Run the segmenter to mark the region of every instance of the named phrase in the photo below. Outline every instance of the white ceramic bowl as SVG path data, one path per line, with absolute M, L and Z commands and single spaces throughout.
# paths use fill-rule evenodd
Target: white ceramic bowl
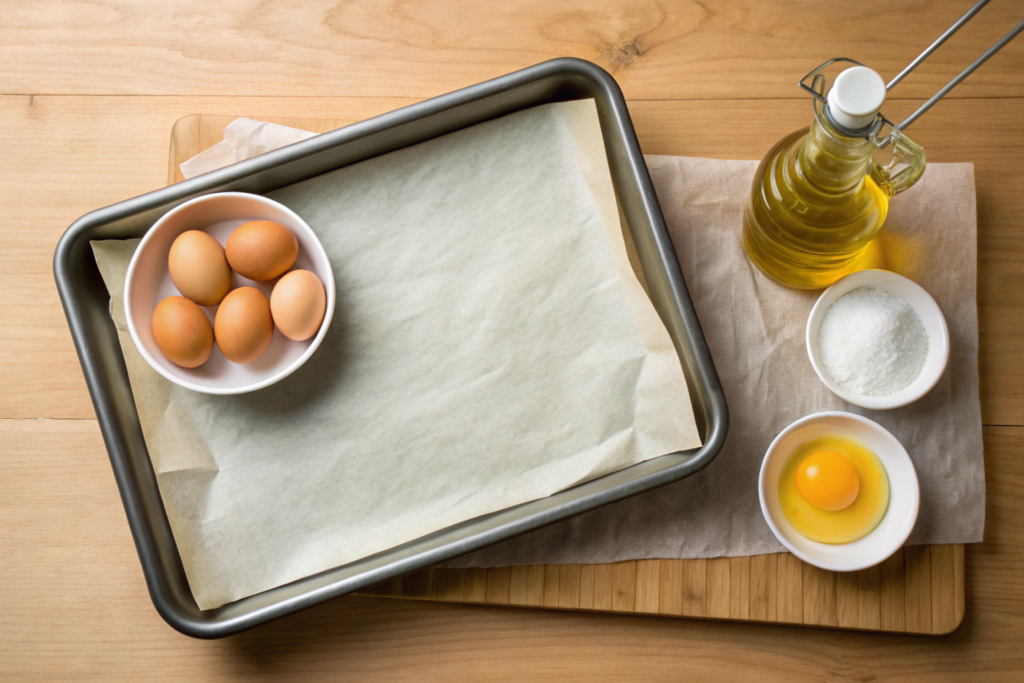
M 929 392 L 942 376 L 948 361 L 950 350 L 949 332 L 943 314 L 934 299 L 922 288 L 911 280 L 895 273 L 883 270 L 864 270 L 846 276 L 824 291 L 812 309 L 806 326 L 806 347 L 812 366 L 823 383 L 836 395 L 852 404 L 866 408 L 880 410 L 896 408 L 914 402 Z M 833 303 L 846 294 L 862 287 L 876 287 L 899 297 L 910 305 L 922 322 L 928 338 L 928 352 L 922 369 L 917 378 L 902 390 L 886 396 L 864 396 L 845 389 L 834 380 L 821 361 L 818 339 L 822 322 Z
M 145 235 L 130 262 L 124 292 L 127 323 L 135 345 L 149 364 L 165 378 L 187 389 L 210 394 L 236 394 L 254 391 L 278 382 L 301 366 L 315 351 L 323 339 L 331 322 L 335 306 L 335 283 L 329 259 L 317 236 L 301 218 L 285 206 L 259 195 L 234 192 L 226 192 L 202 196 L 184 203 L 165 214 Z M 289 228 L 296 235 L 299 245 L 299 254 L 293 269 L 306 269 L 316 274 L 324 285 L 327 298 L 325 317 L 318 333 L 312 339 L 300 342 L 289 340 L 276 328 L 271 344 L 263 355 L 249 364 L 241 365 L 228 361 L 216 346 L 208 361 L 198 368 L 188 369 L 176 365 L 166 358 L 155 343 L 151 326 L 152 315 L 158 303 L 166 297 L 179 294 L 170 277 L 167 264 L 170 247 L 179 234 L 192 229 L 204 230 L 224 245 L 234 229 L 243 223 L 257 219 L 273 220 Z M 251 281 L 233 272 L 232 287 L 255 286 L 269 296 L 276 281 L 265 283 Z M 212 325 L 217 307 L 204 307 Z
M 920 501 L 919 485 L 915 469 L 905 449 L 891 433 L 873 421 L 861 416 L 844 412 L 825 412 L 810 415 L 794 422 L 779 434 L 769 447 L 762 464 L 759 480 L 759 495 L 762 512 L 771 530 L 782 544 L 800 559 L 823 569 L 834 571 L 854 571 L 873 566 L 887 559 L 905 543 L 916 522 Z M 877 455 L 885 468 L 890 484 L 890 502 L 887 512 L 877 527 L 865 537 L 847 544 L 828 544 L 810 540 L 797 532 L 784 516 L 778 496 L 779 477 L 786 463 L 795 450 L 808 442 L 827 435 L 837 435 L 850 438 L 864 445 Z

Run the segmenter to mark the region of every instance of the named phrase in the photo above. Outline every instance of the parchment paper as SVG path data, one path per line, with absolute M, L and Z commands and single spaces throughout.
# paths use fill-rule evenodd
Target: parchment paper
M 893 199 L 880 240 L 884 262 L 877 264 L 913 279 L 935 298 L 946 318 L 951 338 L 951 355 L 945 375 L 928 395 L 907 407 L 884 412 L 857 408 L 831 394 L 815 375 L 806 354 L 804 335 L 807 318 L 820 292 L 801 292 L 778 285 L 751 265 L 744 252 L 741 235 L 742 210 L 758 162 L 651 156 L 646 159 L 686 281 L 726 395 L 730 413 L 729 434 L 724 448 L 707 468 L 687 479 L 458 558 L 451 566 L 506 566 L 520 564 L 598 563 L 637 559 L 739 556 L 783 551 L 764 521 L 757 495 L 758 472 L 767 447 L 780 431 L 799 417 L 825 410 L 843 410 L 864 415 L 886 427 L 901 441 L 913 459 L 921 486 L 920 513 L 909 544 L 973 543 L 982 541 L 985 521 L 985 486 L 978 374 L 978 329 L 976 299 L 977 226 L 973 164 L 930 164 L 920 183 Z
M 314 228 L 331 258 L 338 289 L 334 322 L 320 350 L 295 374 L 270 388 L 240 396 L 211 396 L 187 391 L 164 380 L 139 357 L 126 330 L 122 301 L 123 278 L 137 242 L 94 242 L 94 251 L 109 292 L 140 418 L 163 498 L 193 592 L 201 609 L 208 609 L 374 553 L 466 519 L 540 497 L 658 455 L 700 445 L 681 368 L 665 330 L 628 265 L 594 103 L 582 101 L 540 106 L 284 188 L 268 195 L 292 208 Z
M 225 139 L 179 165 L 183 175 L 187 179 L 269 151 L 313 137 L 314 133 L 286 126 L 239 117 L 226 126 L 223 133 Z

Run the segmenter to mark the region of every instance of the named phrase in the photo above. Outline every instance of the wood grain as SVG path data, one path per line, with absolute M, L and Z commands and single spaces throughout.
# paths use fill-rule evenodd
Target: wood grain
M 654 559 L 650 560 L 640 560 L 636 562 L 635 595 L 634 611 L 641 613 L 657 614 L 660 610 L 661 564 L 661 560 Z
M 882 630 L 897 631 L 906 631 L 905 591 L 904 552 L 899 551 L 880 565 L 880 621 Z
M 488 580 L 487 604 L 604 611 L 672 616 L 711 617 L 730 620 L 793 623 L 818 626 L 942 635 L 955 631 L 964 617 L 963 588 L 956 583 L 963 574 L 963 546 L 955 545 L 908 547 L 883 566 L 852 573 L 825 572 L 785 554 L 711 560 L 643 560 L 604 565 L 542 565 L 486 569 Z M 363 591 L 363 595 L 460 602 L 479 602 L 457 592 L 460 577 L 438 588 L 446 572 L 456 570 L 439 569 L 422 571 Z M 699 598 L 693 585 L 686 586 L 687 564 L 704 569 L 711 566 L 712 582 L 702 584 Z M 591 576 L 601 577 L 600 600 L 587 600 L 581 594 L 583 569 Z M 529 575 L 536 576 L 541 585 L 527 589 Z
M 832 626 L 839 625 L 837 614 L 836 573 L 822 570 L 807 564 L 803 564 L 803 623 L 811 625 Z
M 709 604 L 708 591 L 708 559 L 692 559 L 680 561 L 682 569 L 682 598 L 681 612 L 672 612 L 683 616 L 698 617 L 711 616 Z M 717 609 L 719 613 L 725 610 Z
M 464 600 L 465 590 L 465 576 L 466 570 L 461 568 L 448 568 L 450 569 L 440 570 L 439 578 L 435 596 L 437 600 L 446 601 Z
M 580 565 L 561 565 L 559 568 L 559 589 L 557 603 L 557 607 L 565 609 L 578 609 L 580 602 L 580 579 L 581 569 Z
M 773 554 L 750 557 L 749 618 L 758 621 L 776 621 L 778 604 L 778 579 L 777 575 L 778 555 Z
M 614 565 L 610 564 L 601 564 L 599 565 L 594 565 L 594 588 L 592 604 L 592 609 L 603 611 L 611 611 L 613 606 L 614 584 Z
M 468 602 L 485 602 L 487 595 L 487 570 L 479 568 L 467 568 L 464 581 L 465 600 Z M 510 578 L 510 591 L 511 589 L 511 576 Z
M 618 612 L 633 612 L 635 608 L 637 561 L 626 561 L 613 564 L 613 591 L 611 609 Z
M 730 559 L 730 588 L 729 592 L 730 600 L 729 618 L 745 620 L 750 618 L 750 571 L 751 557 L 736 557 Z
M 957 590 L 954 584 L 958 575 L 955 565 L 957 551 L 955 546 L 945 545 L 929 546 L 930 558 L 930 579 L 931 615 L 932 619 L 931 630 L 937 633 L 947 633 L 953 630 L 958 624 L 956 617 Z
M 433 599 L 434 569 L 426 569 L 403 576 L 400 583 L 401 589 L 401 595 L 419 599 Z M 494 604 L 503 604 L 498 593 L 491 593 L 490 585 L 488 585 L 487 601 Z
M 645 152 L 758 159 L 776 138 L 807 122 L 807 104 L 793 86 L 797 77 L 827 58 L 845 53 L 892 75 L 964 11 L 970 0 L 801 2 L 608 0 L 563 3 L 373 2 L 235 0 L 231 3 L 19 0 L 0 6 L 0 204 L 0 387 L 0 623 L 0 677 L 15 680 L 135 681 L 408 680 L 831 680 L 976 681 L 1018 680 L 1024 667 L 1024 523 L 1024 428 L 986 427 L 987 527 L 985 543 L 952 551 L 956 577 L 955 620 L 967 612 L 965 625 L 945 639 L 641 617 L 621 617 L 356 597 L 337 600 L 223 642 L 195 642 L 172 631 L 152 609 L 53 283 L 50 264 L 56 240 L 69 224 L 87 211 L 161 187 L 166 180 L 166 132 L 180 118 L 193 113 L 357 120 L 558 55 L 584 56 L 610 68 L 624 90 Z M 983 419 L 989 425 L 1024 425 L 1024 295 L 1023 166 L 1019 131 L 1024 41 L 1018 40 L 964 83 L 911 129 L 932 160 L 975 162 L 979 219 L 979 307 Z M 998 0 L 987 8 L 895 91 L 885 111 L 898 120 L 1019 19 L 1019 3 Z M 905 628 L 903 553 L 872 575 L 860 575 L 859 619 L 871 616 L 876 581 L 879 623 Z M 487 570 L 434 570 L 432 590 L 436 599 L 486 600 Z M 683 610 L 683 590 L 665 576 L 697 586 L 723 579 L 722 562 L 699 565 L 662 561 L 661 589 Z M 778 556 L 778 619 L 803 613 L 801 566 L 791 555 Z M 598 570 L 580 566 L 580 608 L 593 609 Z M 527 569 L 528 594 L 542 602 L 544 572 Z M 932 603 L 932 624 L 945 620 L 949 607 Z M 379 588 L 386 595 L 401 594 L 403 580 Z M 690 591 L 689 609 L 698 610 L 699 593 Z
M 544 578 L 544 585 L 542 603 L 543 607 L 552 608 L 557 607 L 559 600 L 560 578 L 560 567 L 557 565 L 545 565 Z
M 706 616 L 715 618 L 726 619 L 731 618 L 733 613 L 732 607 L 731 568 L 731 558 L 712 558 L 707 561 L 706 595 L 705 599 L 706 609 Z
M 875 566 L 858 572 L 858 628 L 873 630 L 881 628 L 881 612 L 880 567 Z M 963 590 L 954 586 L 954 602 L 956 599 L 956 593 Z M 962 612 L 956 623 L 962 621 Z M 959 553 L 963 556 L 963 545 Z M 955 582 L 958 577 L 954 577 Z
M 503 605 L 508 604 L 510 600 L 511 580 L 511 568 L 505 567 L 487 569 L 487 580 L 485 596 L 485 601 L 489 604 Z M 421 594 L 416 594 L 414 597 L 420 598 L 425 597 Z
M 779 556 L 777 566 L 777 574 L 779 582 L 778 589 L 777 618 L 780 622 L 789 623 L 803 623 L 803 598 L 804 592 L 802 563 L 794 556 L 787 552 Z
M 931 560 L 930 549 L 926 546 L 909 546 L 904 548 L 905 602 L 905 615 L 906 631 L 911 632 L 918 632 L 923 628 L 931 629 L 932 617 L 931 608 L 932 604 L 931 595 Z
M 840 573 L 835 576 L 836 594 L 836 607 L 837 625 L 846 628 L 855 628 L 860 626 L 860 585 L 858 572 Z M 949 592 L 951 596 L 955 593 L 951 586 Z
M 615 74 L 629 99 L 799 97 L 796 81 L 830 56 L 846 56 L 866 62 L 888 78 L 896 74 L 958 18 L 971 3 L 960 0 L 916 0 L 898 3 L 856 0 L 771 2 L 721 0 L 717 2 L 640 0 L 526 0 L 504 3 L 481 3 L 468 0 L 313 2 L 297 3 L 238 0 L 222 8 L 200 0 L 181 0 L 163 5 L 115 0 L 59 3 L 23 0 L 5 3 L 0 24 L 0 93 L 22 94 L 219 95 L 426 97 L 453 90 L 554 57 L 573 56 L 594 61 Z M 1019 4 L 995 1 L 900 85 L 897 96 L 923 99 L 931 95 L 1019 21 Z M 1009 46 L 952 93 L 952 97 L 1024 96 L 1024 76 L 1019 69 L 1024 48 L 1020 41 Z
M 580 594 L 579 609 L 584 610 L 593 609 L 594 605 L 595 584 L 596 576 L 596 565 L 583 565 L 581 568 L 580 581 Z
M 833 680 L 976 681 L 1015 680 L 1024 668 L 1024 587 L 1020 574 L 1024 550 L 1024 427 L 988 427 L 985 431 L 989 494 L 989 525 L 985 543 L 972 547 L 966 558 L 968 610 L 965 624 L 948 638 L 930 639 L 893 634 L 847 633 L 641 616 L 628 617 L 358 597 L 342 598 L 229 640 L 210 642 L 191 640 L 172 631 L 152 609 L 99 431 L 93 420 L 7 420 L 0 420 L 0 574 L 0 673 L 14 680 L 137 681 L 313 680 L 472 681 L 508 678 L 519 680 L 676 680 L 687 675 L 696 679 L 790 681 Z M 487 570 L 433 570 L 434 597 L 463 586 L 466 601 L 487 586 Z M 392 594 L 394 582 L 382 592 Z
M 684 561 L 665 559 L 660 561 L 661 566 L 659 574 L 660 589 L 659 594 L 659 613 L 665 615 L 680 616 L 684 614 Z M 704 590 L 702 586 L 698 598 L 703 602 Z

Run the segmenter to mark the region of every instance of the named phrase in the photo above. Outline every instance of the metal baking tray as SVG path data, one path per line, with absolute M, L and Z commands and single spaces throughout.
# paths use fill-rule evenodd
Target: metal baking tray
M 728 419 L 725 399 L 687 289 L 620 89 L 608 73 L 584 60 L 563 58 L 546 62 L 315 137 L 234 165 L 89 213 L 70 226 L 58 244 L 54 259 L 55 279 L 98 418 L 153 603 L 160 614 L 173 628 L 196 638 L 215 638 L 228 636 L 340 596 L 645 491 L 677 481 L 700 470 L 714 458 L 726 438 Z M 342 167 L 511 113 L 546 103 L 587 98 L 595 99 L 619 208 L 636 250 L 647 289 L 674 342 L 686 376 L 703 447 L 650 460 L 550 496 L 455 525 L 395 548 L 211 610 L 200 611 L 191 593 L 161 499 L 137 413 L 117 333 L 108 312 L 109 298 L 90 249 L 89 240 L 139 238 L 168 210 L 199 195 L 227 190 L 263 193 Z

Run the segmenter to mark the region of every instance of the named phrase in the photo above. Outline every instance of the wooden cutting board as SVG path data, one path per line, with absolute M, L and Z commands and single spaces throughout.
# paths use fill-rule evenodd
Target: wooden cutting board
M 786 553 L 747 557 L 685 560 L 640 560 L 598 565 L 538 565 L 480 569 L 431 568 L 362 591 L 364 595 L 466 603 L 765 622 L 935 635 L 949 634 L 961 624 L 965 610 L 965 558 L 963 545 L 908 546 L 877 567 L 851 573 L 836 573 L 817 569 Z M 236 116 L 191 115 L 176 122 L 170 140 L 169 183 L 182 181 L 179 164 L 223 139 L 223 128 Z M 318 133 L 338 128 L 355 121 L 249 116 Z

